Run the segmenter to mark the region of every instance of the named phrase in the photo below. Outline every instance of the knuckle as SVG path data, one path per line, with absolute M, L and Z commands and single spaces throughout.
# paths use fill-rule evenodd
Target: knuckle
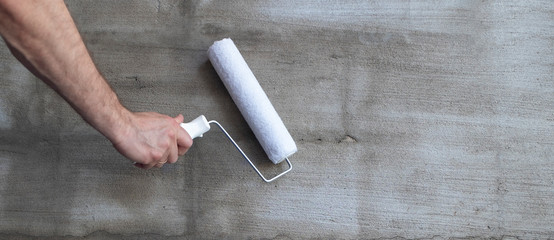
M 173 138 L 175 138 L 176 134 L 174 130 L 170 129 L 168 129 L 166 133 L 168 137 Z
M 170 146 L 170 141 L 168 140 L 166 141 L 162 141 L 159 146 L 163 149 L 168 149 Z
M 167 135 L 163 135 L 165 136 L 160 136 L 160 137 L 155 144 L 156 147 L 165 151 L 165 150 L 168 146 L 168 143 L 171 141 L 170 138 L 167 137 Z
M 153 161 L 157 161 L 161 159 L 163 155 L 164 154 L 159 151 L 155 150 L 154 150 L 150 152 L 150 156 Z

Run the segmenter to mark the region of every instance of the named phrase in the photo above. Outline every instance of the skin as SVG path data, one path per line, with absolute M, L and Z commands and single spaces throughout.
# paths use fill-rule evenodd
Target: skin
M 46 83 L 65 99 L 82 117 L 86 121 L 111 141 L 116 149 L 123 155 L 132 161 L 136 162 L 135 166 L 146 169 L 154 167 L 160 167 L 166 162 L 173 163 L 191 147 L 193 141 L 186 131 L 178 125 L 183 122 L 183 116 L 172 117 L 152 112 L 132 112 L 126 109 L 120 102 L 117 96 L 100 73 L 93 62 L 63 0 L 0 0 L 0 33 L 14 56 L 36 76 Z

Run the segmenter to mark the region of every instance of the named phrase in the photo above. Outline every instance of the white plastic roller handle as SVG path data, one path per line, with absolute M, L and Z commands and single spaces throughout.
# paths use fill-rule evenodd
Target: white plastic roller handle
M 181 123 L 180 126 L 189 134 L 192 139 L 199 137 L 202 137 L 204 133 L 210 130 L 210 126 L 205 116 L 204 115 L 200 115 L 200 116 L 190 122 L 186 123 Z

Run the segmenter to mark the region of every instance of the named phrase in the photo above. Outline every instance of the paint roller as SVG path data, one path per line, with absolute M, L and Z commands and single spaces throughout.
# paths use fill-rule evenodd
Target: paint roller
M 288 158 L 297 151 L 296 145 L 290 134 L 265 93 L 232 40 L 228 38 L 215 42 L 208 50 L 208 55 L 209 59 L 244 118 L 255 135 L 260 144 L 271 161 L 276 164 L 286 161 L 289 167 L 285 171 L 268 180 L 257 168 L 222 126 L 215 120 L 208 121 L 203 114 L 189 123 L 181 123 L 181 125 L 189 134 L 193 138 L 200 137 L 210 129 L 210 124 L 217 125 L 241 154 L 249 163 L 261 178 L 266 182 L 270 182 L 278 178 L 292 170 L 292 165 Z

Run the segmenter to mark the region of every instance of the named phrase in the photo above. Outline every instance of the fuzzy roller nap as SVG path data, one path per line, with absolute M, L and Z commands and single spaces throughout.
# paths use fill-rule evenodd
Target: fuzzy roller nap
M 227 38 L 216 42 L 209 48 L 208 53 L 209 58 L 213 66 L 222 80 L 232 98 L 263 148 L 271 161 L 276 164 L 281 162 L 287 157 L 298 151 L 295 143 L 270 101 L 247 64 L 231 39 Z
M 208 53 L 209 58 L 213 66 L 225 85 L 232 98 L 263 148 L 269 158 L 276 165 L 284 160 L 288 163 L 289 169 L 276 176 L 269 180 L 265 178 L 240 148 L 232 138 L 218 122 L 212 120 L 208 122 L 203 115 L 188 123 L 182 123 L 181 125 L 189 134 L 193 138 L 200 137 L 210 129 L 210 123 L 216 124 L 225 134 L 263 180 L 267 182 L 270 182 L 290 171 L 293 167 L 287 158 L 298 150 L 294 141 L 252 72 L 231 39 L 227 38 L 216 42 L 209 48 Z

